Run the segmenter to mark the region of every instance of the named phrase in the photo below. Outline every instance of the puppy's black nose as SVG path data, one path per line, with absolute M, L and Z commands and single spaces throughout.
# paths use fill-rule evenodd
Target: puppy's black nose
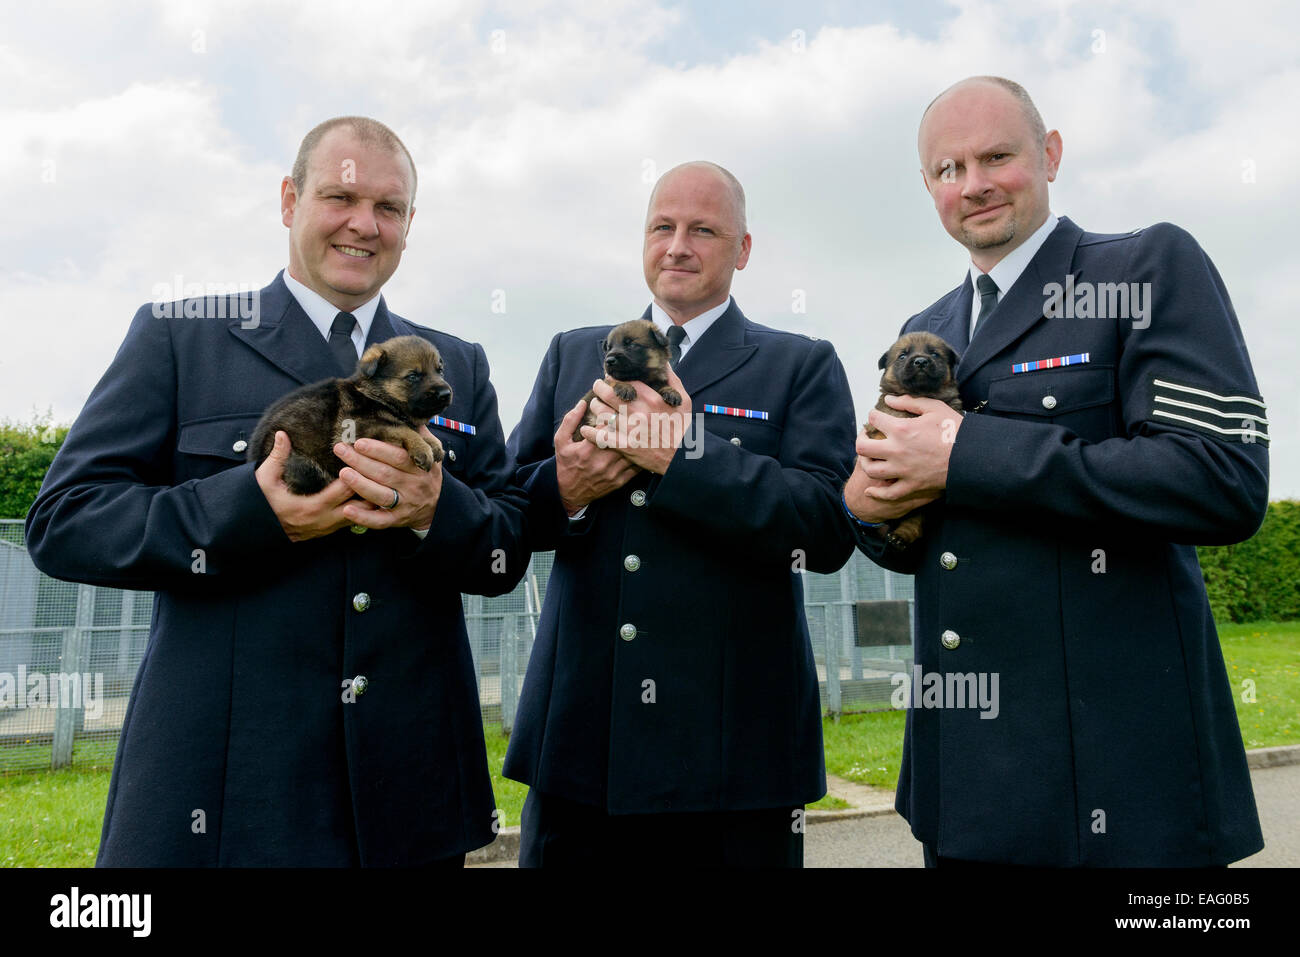
M 447 385 L 440 385 L 433 390 L 434 397 L 441 403 L 449 403 L 453 391 Z
M 911 360 L 914 367 L 923 370 L 929 367 L 931 361 L 927 356 L 921 355 L 915 357 Z

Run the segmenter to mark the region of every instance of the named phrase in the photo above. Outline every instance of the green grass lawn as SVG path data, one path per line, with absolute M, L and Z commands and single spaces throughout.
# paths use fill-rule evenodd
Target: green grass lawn
M 1247 749 L 1300 743 L 1300 622 L 1258 622 L 1220 627 L 1221 644 L 1229 678 L 1233 686 L 1237 715 Z
M 75 768 L 53 772 L 0 773 L 0 867 L 91 867 L 97 848 L 113 750 L 111 742 L 79 741 L 74 752 Z M 1221 643 L 1245 744 L 1249 748 L 1300 743 L 1300 622 L 1262 623 L 1221 627 Z M 899 771 L 905 715 L 900 710 L 825 719 L 823 724 L 827 773 L 883 788 L 895 787 Z M 508 740 L 492 725 L 484 731 L 494 790 L 504 826 L 517 826 L 527 788 L 500 775 Z M 34 744 L 0 752 L 0 768 L 21 766 L 21 749 L 42 748 Z M 827 797 L 810 808 L 846 808 L 843 801 Z
M 28 773 L 0 777 L 0 867 L 92 867 L 98 846 L 109 777 L 108 770 L 64 769 L 56 772 Z

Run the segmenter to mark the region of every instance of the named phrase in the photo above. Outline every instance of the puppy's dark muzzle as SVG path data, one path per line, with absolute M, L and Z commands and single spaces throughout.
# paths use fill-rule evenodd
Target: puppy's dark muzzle
M 947 376 L 947 368 L 941 363 L 936 362 L 927 356 L 915 356 L 906 364 L 902 377 L 902 384 L 911 391 L 922 392 L 933 392 L 943 384 Z
M 625 380 L 634 376 L 638 371 L 636 364 L 623 353 L 611 353 L 606 355 L 604 365 L 606 373 L 616 379 Z
M 450 387 L 444 383 L 432 387 L 420 396 L 412 408 L 417 417 L 426 419 L 435 415 L 446 409 L 451 403 L 453 393 Z

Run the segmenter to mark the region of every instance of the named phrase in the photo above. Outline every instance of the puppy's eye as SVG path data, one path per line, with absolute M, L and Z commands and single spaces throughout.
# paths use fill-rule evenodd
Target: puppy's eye
M 423 377 L 421 372 L 416 371 L 412 371 L 404 377 L 406 380 L 413 383 L 419 381 Z
M 937 359 L 941 358 L 939 353 L 936 351 L 931 351 L 930 355 L 936 359 Z

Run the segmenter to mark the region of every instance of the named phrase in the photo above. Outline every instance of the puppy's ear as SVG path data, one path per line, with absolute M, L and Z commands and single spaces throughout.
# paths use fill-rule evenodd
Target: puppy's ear
M 360 361 L 359 371 L 364 377 L 373 378 L 381 367 L 385 358 L 385 353 L 380 343 L 370 346 L 363 354 Z
M 602 362 L 609 349 L 609 340 L 606 338 L 597 343 L 599 355 L 601 356 Z
M 946 358 L 950 369 L 955 367 L 959 360 L 959 357 L 951 345 L 948 345 L 945 341 L 945 346 Z
M 888 351 L 880 357 L 878 364 L 879 369 L 883 370 L 889 365 L 889 353 Z
M 656 325 L 651 324 L 651 334 L 654 341 L 660 348 L 668 348 L 669 342 L 664 332 Z

